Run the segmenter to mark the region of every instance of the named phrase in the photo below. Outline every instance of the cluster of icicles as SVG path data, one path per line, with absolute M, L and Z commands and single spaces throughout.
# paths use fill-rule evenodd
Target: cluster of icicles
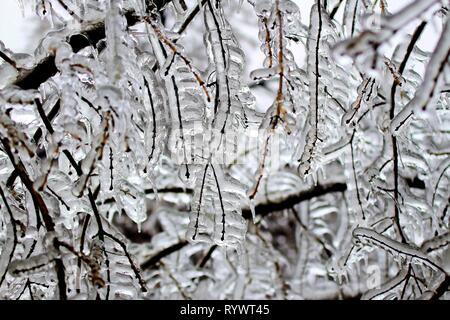
M 423 274 L 447 272 L 427 254 L 448 245 L 448 153 L 438 153 L 448 147 L 447 141 L 424 133 L 428 127 L 440 132 L 450 120 L 448 105 L 450 30 L 447 1 L 417 0 L 398 14 L 385 14 L 385 1 L 346 0 L 340 24 L 336 17 L 342 1 L 316 1 L 310 10 L 309 25 L 303 25 L 298 5 L 290 0 L 235 1 L 232 6 L 249 6 L 256 14 L 260 49 L 264 56 L 263 65 L 249 74 L 238 31 L 227 18 L 229 9 L 222 0 L 168 1 L 163 9 L 151 1 L 94 0 L 82 1 L 35 0 L 36 13 L 55 26 L 42 40 L 34 55 L 15 54 L 0 44 L 3 62 L 0 66 L 0 146 L 1 228 L 0 285 L 2 297 L 19 298 L 28 290 L 41 298 L 104 298 L 173 297 L 173 290 L 187 298 L 189 289 L 201 298 L 206 289 L 192 279 L 216 277 L 216 292 L 230 297 L 289 298 L 304 297 L 313 291 L 304 280 L 297 291 L 298 278 L 306 274 L 321 279 L 320 288 L 324 292 L 335 290 L 323 278 L 324 273 L 350 282 L 352 266 L 360 266 L 363 256 L 356 246 L 377 247 L 393 255 L 400 265 L 413 264 L 424 268 Z M 249 224 L 243 212 L 249 210 L 257 229 L 260 222 L 255 206 L 262 203 L 278 203 L 317 185 L 338 182 L 345 185 L 345 193 L 291 205 L 293 211 L 315 228 L 300 224 L 293 238 L 298 249 L 283 256 L 274 245 L 278 235 L 260 236 L 259 231 L 248 234 Z M 149 209 L 163 230 L 151 239 L 151 249 L 130 245 L 113 223 L 123 213 L 141 228 L 149 221 Z M 414 21 L 445 20 L 437 47 L 431 55 L 419 49 L 405 30 Z M 198 15 L 201 21 L 208 66 L 202 71 L 181 46 L 187 25 Z M 180 260 L 159 264 L 163 271 L 143 273 L 136 262 L 169 247 L 181 238 L 195 245 Z M 236 253 L 237 270 L 215 269 L 209 274 L 194 270 L 190 258 L 206 247 L 221 247 L 225 255 L 213 257 L 228 266 Z M 239 154 L 228 162 L 218 161 L 218 155 L 226 155 L 257 130 L 258 149 L 242 162 Z M 247 78 L 255 84 L 275 84 L 272 104 L 258 109 Z M 193 190 L 191 198 L 164 195 L 163 189 Z M 304 45 L 307 63 L 297 62 L 292 48 Z M 405 39 L 388 59 L 387 48 L 396 36 Z M 175 23 L 169 31 L 160 14 L 170 9 Z M 426 184 L 423 193 L 409 190 L 416 178 Z M 403 230 L 392 216 L 396 205 L 401 207 Z M 423 78 L 405 60 L 426 66 Z M 370 17 L 378 17 L 379 31 L 370 31 Z M 424 155 L 418 151 L 431 144 L 438 151 Z M 44 81 L 36 83 L 42 68 L 51 73 Z M 280 152 L 276 169 L 272 163 L 271 153 Z M 423 225 L 423 216 L 431 221 L 431 229 Z M 398 179 L 399 153 L 403 172 Z M 395 191 L 390 187 L 395 173 Z M 392 239 L 400 236 L 407 240 L 400 242 Z

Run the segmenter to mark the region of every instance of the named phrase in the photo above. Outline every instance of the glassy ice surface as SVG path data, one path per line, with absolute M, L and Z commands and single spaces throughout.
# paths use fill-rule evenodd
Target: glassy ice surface
M 10 0 L 2 2 L 0 25 L 0 299 L 447 299 L 450 280 L 450 38 L 449 1 L 440 0 L 319 0 L 229 0 L 124 1 L 120 0 Z

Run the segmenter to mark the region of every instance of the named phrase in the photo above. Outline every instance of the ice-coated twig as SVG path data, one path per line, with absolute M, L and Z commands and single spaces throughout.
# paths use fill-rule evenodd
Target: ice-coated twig
M 354 229 L 352 233 L 353 237 L 358 244 L 365 245 L 372 245 L 383 249 L 395 256 L 405 259 L 411 260 L 413 262 L 426 265 L 428 267 L 436 271 L 439 271 L 446 275 L 446 271 L 440 266 L 431 260 L 425 253 L 406 244 L 398 242 L 386 236 L 380 234 L 373 230 L 361 227 L 359 227 Z
M 408 118 L 413 114 L 420 116 L 421 113 L 427 111 L 428 106 L 435 98 L 439 93 L 440 88 L 443 83 L 443 73 L 445 69 L 450 61 L 450 39 L 448 35 L 450 32 L 450 19 L 447 19 L 442 31 L 441 36 L 427 66 L 422 84 L 416 91 L 413 99 L 405 106 L 401 110 L 393 119 L 390 127 L 393 134 L 397 134 L 397 133 Z

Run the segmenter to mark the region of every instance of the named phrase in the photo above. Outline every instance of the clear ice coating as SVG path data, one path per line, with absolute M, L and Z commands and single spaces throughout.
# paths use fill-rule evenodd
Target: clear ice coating
M 174 0 L 170 1 L 112 0 L 37 0 L 23 3 L 50 27 L 31 55 L 12 51 L 0 38 L 0 299 L 350 299 L 449 299 L 450 259 L 450 37 L 449 1 L 445 0 L 413 0 L 399 8 L 395 0 L 330 0 L 326 1 L 274 0 Z

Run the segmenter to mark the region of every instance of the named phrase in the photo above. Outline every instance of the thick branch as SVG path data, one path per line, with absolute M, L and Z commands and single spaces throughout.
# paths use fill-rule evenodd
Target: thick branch
M 331 183 L 333 184 L 318 185 L 310 189 L 291 194 L 285 195 L 287 196 L 276 201 L 270 202 L 260 203 L 256 205 L 255 210 L 255 214 L 264 216 L 269 213 L 291 208 L 295 205 L 303 201 L 311 199 L 328 193 L 337 192 L 343 192 L 347 190 L 347 185 L 344 183 Z M 245 219 L 252 219 L 251 209 L 244 209 L 242 213 Z
M 57 73 L 57 69 L 55 63 L 55 58 L 54 53 L 52 53 L 40 62 L 31 70 L 24 70 L 19 76 L 13 85 L 16 85 L 23 89 L 37 89 L 39 86 Z M 77 52 L 90 45 L 95 46 L 101 39 L 105 38 L 105 26 L 103 20 L 102 22 L 94 23 L 82 30 L 77 34 L 71 35 L 67 40 L 71 46 L 73 51 Z M 134 13 L 134 11 L 130 11 L 125 14 L 128 25 L 134 25 L 140 20 Z
M 54 53 L 52 53 L 41 61 L 31 70 L 22 70 L 17 79 L 13 84 L 23 89 L 37 89 L 43 83 L 56 74 L 58 71 L 55 64 L 55 58 Z M 105 25 L 103 20 L 89 25 L 78 33 L 68 37 L 67 41 L 71 46 L 73 51 L 77 52 L 89 46 L 96 46 L 99 41 L 105 38 Z M 186 17 L 185 20 L 181 26 L 176 32 L 179 34 L 183 33 L 194 18 L 200 11 L 199 5 L 197 4 Z M 140 17 L 136 15 L 134 11 L 131 10 L 124 13 L 127 20 L 127 25 L 132 26 L 141 21 Z M 166 0 L 164 1 L 154 1 L 157 9 L 161 9 L 172 0 Z M 207 0 L 202 0 L 202 6 L 206 1 Z
M 447 292 L 450 285 L 450 276 L 446 275 L 444 279 L 440 284 L 435 290 L 433 296 L 432 294 L 431 300 L 437 300 Z
M 157 253 L 141 264 L 140 268 L 143 270 L 150 268 L 157 264 L 160 260 L 169 255 L 175 252 L 180 250 L 188 244 L 188 242 L 184 240 L 181 241 L 169 247 L 164 249 Z

